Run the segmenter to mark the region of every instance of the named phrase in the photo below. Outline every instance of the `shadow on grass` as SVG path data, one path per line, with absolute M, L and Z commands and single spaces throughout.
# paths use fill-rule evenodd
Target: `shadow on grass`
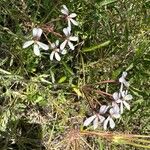
M 27 120 L 21 119 L 16 122 L 10 122 L 7 124 L 7 128 L 5 132 L 1 132 L 0 143 L 0 150 L 45 150 L 45 148 L 42 143 L 42 128 L 40 124 L 34 123 L 29 123 Z

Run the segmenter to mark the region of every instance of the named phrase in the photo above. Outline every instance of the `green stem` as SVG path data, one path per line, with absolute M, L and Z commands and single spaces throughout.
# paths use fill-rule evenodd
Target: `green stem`
M 37 8 L 34 18 L 34 23 L 35 23 L 37 15 L 38 14 L 41 2 L 41 0 L 39 0 L 37 6 L 38 4 Z
M 123 144 L 127 144 L 137 147 L 147 148 L 150 149 L 150 146 L 147 146 L 143 145 L 130 142 L 127 142 L 127 141 Z

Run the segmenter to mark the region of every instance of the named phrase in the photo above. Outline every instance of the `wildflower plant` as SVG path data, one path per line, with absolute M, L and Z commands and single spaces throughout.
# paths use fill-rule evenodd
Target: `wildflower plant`
M 99 126 L 103 127 L 104 130 L 106 130 L 110 127 L 112 130 L 115 126 L 115 122 L 114 119 L 116 119 L 120 118 L 123 113 L 124 105 L 129 111 L 130 109 L 130 104 L 127 102 L 129 101 L 133 98 L 131 94 L 128 94 L 129 83 L 126 80 L 127 72 L 123 72 L 122 76 L 121 76 L 117 82 L 121 83 L 120 84 L 120 86 L 118 92 L 114 92 L 112 95 L 104 92 L 103 91 L 99 91 L 99 93 L 103 95 L 103 94 L 108 95 L 111 97 L 111 102 L 110 102 L 106 105 L 102 105 L 101 104 L 99 113 L 97 113 L 92 116 L 88 118 L 84 121 L 83 126 L 87 126 L 91 124 L 91 122 L 93 122 L 93 126 L 95 130 Z
M 147 9 L 148 3 L 125 1 L 117 1 L 103 0 L 100 2 L 74 1 L 67 1 L 70 8 L 62 4 L 63 1 L 48 1 L 44 0 L 34 1 L 19 1 L 15 3 L 11 0 L 9 2 L 9 6 L 7 0 L 1 0 L 0 5 L 1 15 L 0 20 L 1 55 L 0 80 L 0 105 L 1 111 L 0 120 L 1 124 L 0 131 L 2 149 L 11 149 L 15 148 L 26 149 L 26 145 L 31 147 L 28 149 L 39 149 L 43 148 L 58 149 L 98 149 L 99 145 L 103 148 L 103 143 L 101 139 L 109 140 L 118 144 L 126 144 L 145 147 L 150 143 L 145 135 L 131 135 L 135 133 L 148 134 L 148 121 L 146 116 L 149 116 L 149 107 L 148 103 L 149 93 L 148 89 L 149 81 L 142 76 L 148 76 L 149 48 L 148 29 L 146 19 L 148 15 Z M 130 71 L 131 76 L 132 88 L 129 88 L 128 76 L 128 72 L 119 72 L 123 68 L 127 68 L 126 70 Z M 24 122 L 29 122 L 31 125 L 36 124 L 40 126 L 30 127 L 35 131 L 24 133 L 31 128 Z M 132 97 L 130 90 L 135 95 L 134 106 L 131 108 Z M 76 21 L 80 21 L 80 31 L 75 32 L 79 23 Z M 117 80 L 109 80 L 111 74 Z M 126 134 L 122 134 L 116 133 L 120 130 Z M 27 37 L 21 40 L 25 32 Z M 100 137 L 100 140 L 92 140 L 96 137 Z M 128 118 L 122 119 L 124 113 Z M 79 43 L 79 39 L 83 39 L 85 41 Z M 126 114 L 132 108 L 132 112 Z M 108 131 L 113 129 L 115 132 Z M 38 137 L 34 136 L 36 132 Z M 120 73 L 120 77 L 116 78 Z M 141 145 L 142 141 L 145 145 Z M 128 135 L 125 133 L 132 133 Z M 20 48 L 20 42 L 22 43 Z
M 68 23 L 67 24 L 68 26 L 64 28 L 63 28 L 62 32 L 63 30 L 64 35 L 61 35 L 61 33 L 55 32 L 54 33 L 53 29 L 51 30 L 50 28 L 50 31 L 46 25 L 43 25 L 43 27 L 34 27 L 32 30 L 32 36 L 33 36 L 32 40 L 28 41 L 27 41 L 23 44 L 23 48 L 27 48 L 32 45 L 33 45 L 33 50 L 35 55 L 37 56 L 41 56 L 40 49 L 42 49 L 46 50 L 50 49 L 53 51 L 49 54 L 50 56 L 50 58 L 51 62 L 54 58 L 58 61 L 62 60 L 61 59 L 61 56 L 59 55 L 64 54 L 62 55 L 66 54 L 68 49 L 74 50 L 75 48 L 74 44 L 71 42 L 76 42 L 78 41 L 78 37 L 76 36 L 72 36 L 72 28 L 71 23 L 76 26 L 78 26 L 78 23 L 72 18 L 74 18 L 78 15 L 75 13 L 73 13 L 69 14 L 69 12 L 68 8 L 64 5 L 63 4 L 61 11 L 64 16 L 65 17 L 61 17 L 62 19 L 67 20 Z M 57 42 L 53 42 L 45 35 L 49 34 L 50 32 L 59 38 L 55 41 Z M 47 42 L 50 44 L 45 44 L 40 41 L 42 34 L 43 33 L 45 37 L 46 36 Z M 60 42 L 60 41 L 62 41 L 61 45 Z M 67 46 L 68 44 L 68 48 Z

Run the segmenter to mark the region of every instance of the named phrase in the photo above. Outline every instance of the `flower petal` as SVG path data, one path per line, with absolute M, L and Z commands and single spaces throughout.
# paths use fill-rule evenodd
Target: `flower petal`
M 71 22 L 76 26 L 78 26 L 78 22 L 73 19 L 70 19 Z
M 118 92 L 114 92 L 116 93 L 113 93 L 113 96 L 114 100 L 118 100 L 119 99 L 119 95 Z
M 96 117 L 96 115 L 94 115 L 90 117 L 85 120 L 83 126 L 88 126 Z
M 120 90 L 120 95 L 122 93 L 123 89 L 123 83 L 121 83 Z
M 37 37 L 40 38 L 42 34 L 42 32 L 43 32 L 41 28 L 33 28 L 33 32 L 32 30 L 33 34 L 33 37 Z
M 38 30 L 37 34 L 37 37 L 40 38 L 42 34 L 43 30 L 40 28 L 38 28 L 37 32 Z
M 130 105 L 125 101 L 123 101 L 123 103 L 128 110 L 130 110 Z
M 59 45 L 59 40 L 56 40 L 55 44 L 57 48 Z
M 122 78 L 119 78 L 119 82 L 124 83 L 126 81 L 124 77 L 120 77 Z
M 63 50 L 65 47 L 67 43 L 67 40 L 66 40 L 60 45 L 60 49 Z
M 61 49 L 61 54 L 65 55 L 67 52 L 66 48 L 65 50 L 64 48 L 62 51 Z
M 103 126 L 104 130 L 107 130 L 107 127 L 110 117 L 109 115 L 108 117 L 104 122 Z
M 70 34 L 70 28 L 66 27 L 68 28 L 64 28 L 63 31 L 66 36 L 69 36 Z
M 114 108 L 114 113 L 119 113 L 119 107 L 116 103 L 116 105 L 114 105 L 113 110 Z
M 123 100 L 120 104 L 120 113 L 123 114 Z
M 131 100 L 133 99 L 132 95 L 129 94 L 125 96 L 124 99 L 124 100 L 128 100 L 126 101 Z
M 127 74 L 127 72 L 123 72 L 122 75 L 122 77 L 126 78 Z
M 93 126 L 95 130 L 98 126 L 98 118 L 97 116 L 93 122 Z
M 122 91 L 121 94 L 122 97 L 124 98 L 126 95 L 126 91 Z
M 114 107 L 110 109 L 109 112 L 111 116 L 115 118 L 119 118 L 120 117 L 119 110 L 119 106 L 118 105 L 114 105 L 116 106 L 112 106 Z
M 99 112 L 101 114 L 107 113 L 105 112 L 108 110 L 109 106 L 105 105 L 101 105 Z
M 35 37 L 36 37 L 38 32 L 38 28 L 33 28 L 32 33 L 34 38 Z
M 69 13 L 69 11 L 67 7 L 65 6 L 67 5 L 62 5 L 63 8 L 61 10 L 62 13 L 66 15 L 70 14 Z
M 77 14 L 76 13 L 72 13 L 68 16 L 71 18 L 73 18 L 77 16 Z
M 120 109 L 117 102 L 118 100 L 116 102 L 112 102 L 112 108 L 113 106 L 112 110 L 113 108 L 113 113 L 119 113 Z M 122 101 L 121 99 L 119 103 L 123 102 Z
M 124 80 L 124 84 L 127 88 L 128 87 L 130 86 L 129 82 L 125 81 Z
M 66 5 L 62 5 L 62 6 L 65 10 L 69 10 L 68 9 Z
M 40 56 L 40 52 L 38 44 L 35 43 L 34 46 L 34 51 L 35 55 Z
M 49 48 L 49 46 L 41 42 L 37 41 L 37 43 L 39 46 L 41 48 L 45 50 L 48 50 Z
M 64 10 L 66 9 L 61 9 L 61 13 L 67 15 L 68 15 L 68 11 Z
M 56 60 L 60 61 L 61 59 L 60 55 L 56 52 L 55 51 L 55 56 Z
M 100 115 L 98 115 L 100 122 L 100 123 L 104 122 L 105 119 L 106 118 Z
M 116 101 L 112 101 L 112 107 L 115 107 L 115 105 L 118 105 Z
M 115 127 L 115 123 L 113 119 L 111 118 L 109 119 L 110 127 L 113 129 Z
M 70 36 L 69 39 L 71 41 L 78 41 L 78 37 L 74 36 Z
M 122 101 L 123 100 L 119 99 L 114 102 L 118 103 L 121 103 Z
M 68 40 L 68 44 L 71 50 L 74 50 L 75 48 L 73 44 L 69 41 Z
M 55 51 L 52 51 L 50 55 L 50 60 L 52 61 L 54 57 Z
M 26 48 L 33 44 L 35 42 L 32 40 L 30 41 L 28 41 L 23 44 L 23 48 Z
M 71 21 L 69 17 L 67 21 L 68 21 L 68 27 L 71 32 Z M 69 34 L 70 36 L 70 33 Z
M 69 35 L 71 34 L 71 29 L 72 28 L 68 27 L 67 28 Z

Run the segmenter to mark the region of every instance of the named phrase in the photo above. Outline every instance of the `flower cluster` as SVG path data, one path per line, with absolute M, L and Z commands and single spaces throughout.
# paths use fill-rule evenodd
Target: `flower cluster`
M 126 80 L 127 72 L 123 72 L 121 77 L 119 78 L 120 88 L 119 87 L 119 92 L 114 92 L 112 96 L 113 98 L 112 102 L 107 105 L 101 105 L 100 108 L 99 112 L 94 114 L 94 115 L 90 117 L 85 120 L 83 125 L 86 126 L 91 125 L 89 124 L 93 123 L 94 130 L 95 129 L 101 124 L 103 124 L 104 131 L 105 129 L 106 131 L 109 126 L 112 130 L 115 126 L 114 118 L 115 119 L 120 118 L 120 117 L 123 112 L 124 106 L 129 110 L 130 110 L 130 106 L 128 102 L 130 100 L 132 100 L 132 95 L 128 94 L 128 90 L 129 84 Z
M 53 60 L 54 58 L 58 61 L 62 60 L 61 59 L 60 54 L 64 54 L 63 55 L 67 53 L 67 48 L 69 51 L 69 49 L 73 50 L 75 49 L 75 45 L 74 47 L 73 42 L 79 41 L 77 36 L 72 36 L 71 32 L 72 30 L 72 24 L 76 26 L 79 24 L 73 19 L 78 15 L 75 13 L 69 13 L 69 12 L 68 8 L 64 5 L 63 4 L 61 11 L 62 15 L 62 19 L 63 17 L 67 23 L 68 26 L 63 29 L 64 36 L 62 36 L 62 41 L 61 45 L 59 40 L 57 40 L 53 43 L 52 44 L 49 40 L 50 45 L 45 44 L 41 42 L 40 43 L 41 36 L 43 32 L 44 31 L 40 28 L 33 28 L 32 33 L 33 31 L 32 36 L 33 36 L 32 40 L 30 40 L 26 42 L 23 44 L 23 48 L 26 48 L 32 45 L 33 45 L 33 49 L 34 53 L 36 56 L 40 56 L 41 55 L 40 50 L 41 49 L 45 50 L 52 49 L 52 51 L 50 55 L 50 60 Z

